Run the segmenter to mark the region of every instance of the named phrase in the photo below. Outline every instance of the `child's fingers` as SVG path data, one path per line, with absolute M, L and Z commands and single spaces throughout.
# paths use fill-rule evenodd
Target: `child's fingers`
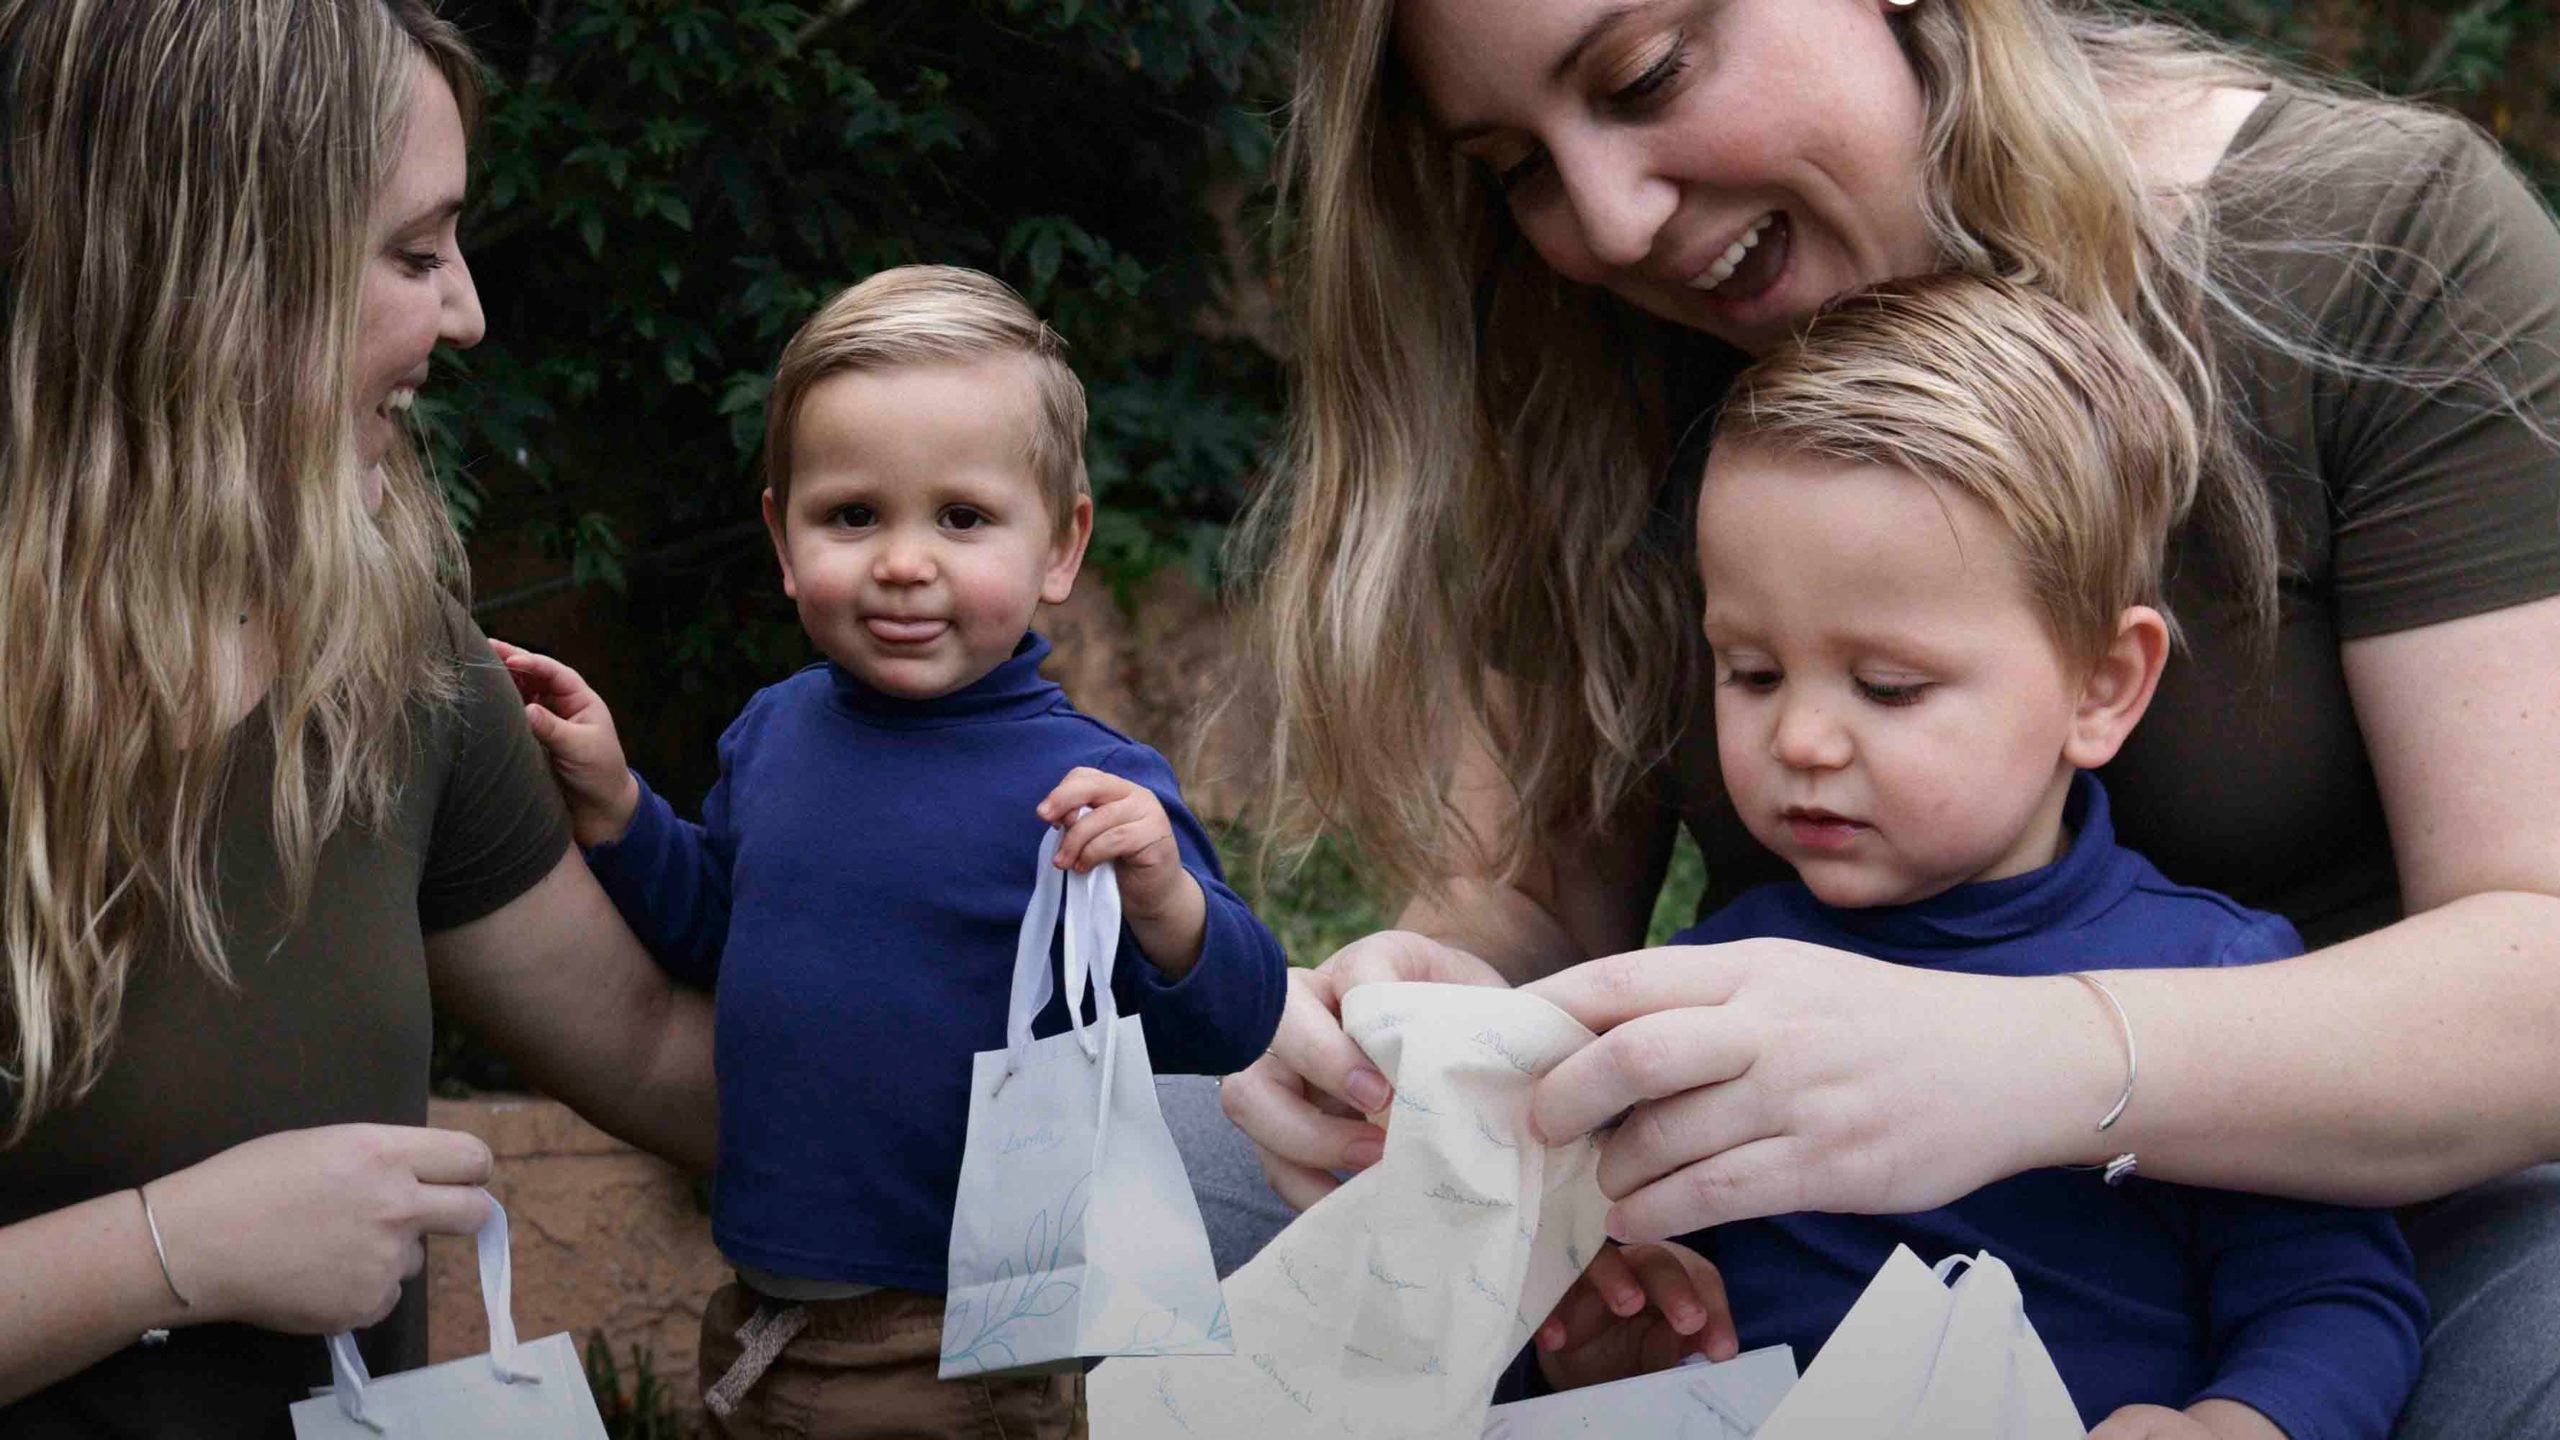
M 1104 835 L 1126 826 L 1146 823 L 1149 817 L 1146 807 L 1137 797 L 1130 796 L 1088 809 L 1068 825 L 1058 847 L 1056 863 L 1063 868 L 1088 869 L 1090 864 L 1085 855 L 1087 848 Z
M 576 670 L 551 657 L 516 648 L 503 662 L 519 690 L 528 700 L 544 704 L 565 718 L 576 719 L 599 698 Z
M 1043 822 L 1055 825 L 1063 823 L 1079 809 L 1090 806 L 1099 807 L 1124 796 L 1137 786 L 1127 779 L 1090 767 L 1078 767 L 1069 772 L 1035 808 Z
M 1731 1358 L 1740 1348 L 1721 1274 L 1709 1261 L 1684 1247 L 1666 1242 L 1630 1247 L 1629 1260 L 1637 1272 L 1651 1306 L 1662 1314 L 1670 1329 L 1689 1340 L 1689 1347 L 1715 1361 Z
M 1621 1317 L 1633 1316 L 1646 1304 L 1646 1293 L 1624 1250 L 1614 1243 L 1602 1245 L 1582 1276 L 1600 1296 L 1611 1314 Z
M 1618 1322 L 1605 1299 L 1586 1277 L 1575 1280 L 1540 1327 L 1535 1339 L 1537 1347 L 1552 1354 L 1579 1348 L 1605 1333 Z
M 1132 822 L 1114 827 L 1093 838 L 1080 850 L 1074 862 L 1076 869 L 1086 871 L 1101 863 L 1119 861 L 1142 867 L 1150 866 L 1153 853 L 1161 850 L 1163 860 L 1175 860 L 1178 854 L 1170 829 L 1150 816 L 1142 816 Z

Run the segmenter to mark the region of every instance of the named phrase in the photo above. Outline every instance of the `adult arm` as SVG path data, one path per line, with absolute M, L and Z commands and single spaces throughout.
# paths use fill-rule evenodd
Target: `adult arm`
M 1676 1234 L 1729 1220 L 1807 1209 L 1887 1214 L 1935 1206 L 2020 1170 L 2136 1152 L 2144 1174 L 2178 1182 L 2369 1206 L 2413 1203 L 2559 1155 L 2560 1032 L 2560 597 L 2350 643 L 2346 667 L 2393 833 L 2408 919 L 2302 958 L 2237 969 L 2109 972 L 2140 1044 L 2140 1076 L 2132 1105 L 2112 1131 L 2094 1131 L 2125 1077 L 2112 1018 L 2074 982 L 1928 974 L 1783 940 L 1609 957 L 1535 987 L 1604 1035 L 1541 1082 L 1534 1115 L 1549 1138 L 1581 1132 L 1637 1106 L 1608 1143 L 1600 1173 L 1620 1239 Z
M 567 1103 L 604 1130 L 696 1170 L 709 1170 L 717 1147 L 710 1001 L 700 993 L 679 987 L 651 961 L 573 848 L 533 888 L 479 919 L 428 937 L 427 958 L 436 1003 L 508 1055 L 537 1087 Z
M 424 1233 L 470 1234 L 487 1216 L 486 1202 L 475 1188 L 490 1175 L 490 1152 L 470 1135 L 407 1127 L 347 1125 L 262 1136 L 150 1183 L 148 1188 L 170 1267 L 164 1278 L 139 1195 L 125 1189 L 0 1228 L 0 1406 L 72 1375 L 134 1343 L 145 1330 L 229 1321 L 313 1334 L 376 1324 L 397 1304 L 401 1280 L 419 1273 Z M 182 1306 L 170 1288 L 174 1279 L 192 1304 Z

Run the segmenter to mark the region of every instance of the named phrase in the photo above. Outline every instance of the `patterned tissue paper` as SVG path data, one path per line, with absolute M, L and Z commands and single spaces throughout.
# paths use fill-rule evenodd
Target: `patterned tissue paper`
M 1533 1082 L 1595 1037 L 1569 1016 L 1537 997 L 1497 988 L 1392 982 L 1355 988 L 1343 1000 L 1344 1027 L 1394 1085 L 1383 1160 L 1304 1213 L 1224 1285 L 1237 1354 L 1230 1357 L 1109 1360 L 1088 1377 L 1093 1434 L 1113 1440 L 1357 1437 L 1361 1440 L 1480 1440 L 1494 1383 L 1601 1244 L 1608 1203 L 1596 1184 L 1597 1142 L 1590 1136 L 1549 1148 L 1533 1138 L 1527 1113 Z

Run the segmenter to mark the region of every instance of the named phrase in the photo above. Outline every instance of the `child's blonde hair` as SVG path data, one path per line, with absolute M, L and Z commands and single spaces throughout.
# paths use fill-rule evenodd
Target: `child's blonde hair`
M 1729 464 L 1737 448 L 1759 448 L 1897 469 L 1982 502 L 2012 535 L 2027 583 L 2060 650 L 2076 663 L 2093 663 L 2114 639 L 2123 610 L 2141 604 L 2161 609 L 2167 539 L 2197 501 L 2208 445 L 2182 385 L 2150 352 L 2041 293 L 1997 280 L 1947 273 L 1849 293 L 1826 307 L 1801 334 L 1755 363 L 1734 382 L 1719 416 L 1711 454 Z
M 839 293 L 802 326 L 785 347 L 767 403 L 766 482 L 777 502 L 787 500 L 791 481 L 793 428 L 810 387 L 832 375 L 914 365 L 953 364 L 1006 355 L 1021 355 L 1029 364 L 1038 402 L 1028 456 L 1054 523 L 1063 526 L 1090 486 L 1082 449 L 1088 413 L 1083 387 L 1064 359 L 1064 342 L 1013 289 L 990 275 L 961 267 L 918 265 L 885 270 Z

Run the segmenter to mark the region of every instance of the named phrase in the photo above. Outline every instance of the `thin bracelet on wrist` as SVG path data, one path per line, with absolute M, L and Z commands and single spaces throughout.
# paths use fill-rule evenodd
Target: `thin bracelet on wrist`
M 135 1192 L 141 1201 L 153 1247 L 165 1284 L 182 1309 L 194 1309 L 194 1303 L 180 1288 L 174 1279 L 148 1191 L 146 1186 L 135 1186 Z
M 2133 1095 L 2138 1071 L 2138 1055 L 2133 1028 L 2127 1012 L 2111 989 L 2093 976 L 2083 972 L 2069 972 L 2066 977 L 2080 983 L 2103 1001 L 2117 1022 L 2125 1051 L 2126 1073 L 2123 1086 L 2115 1102 L 2095 1127 L 2096 1132 L 2107 1132 L 2122 1117 Z M 2137 1160 L 2134 1151 L 2125 1151 L 2100 1164 L 2067 1166 L 2069 1169 L 2102 1171 L 2104 1183 L 2110 1186 L 2119 1185 L 2136 1172 Z

